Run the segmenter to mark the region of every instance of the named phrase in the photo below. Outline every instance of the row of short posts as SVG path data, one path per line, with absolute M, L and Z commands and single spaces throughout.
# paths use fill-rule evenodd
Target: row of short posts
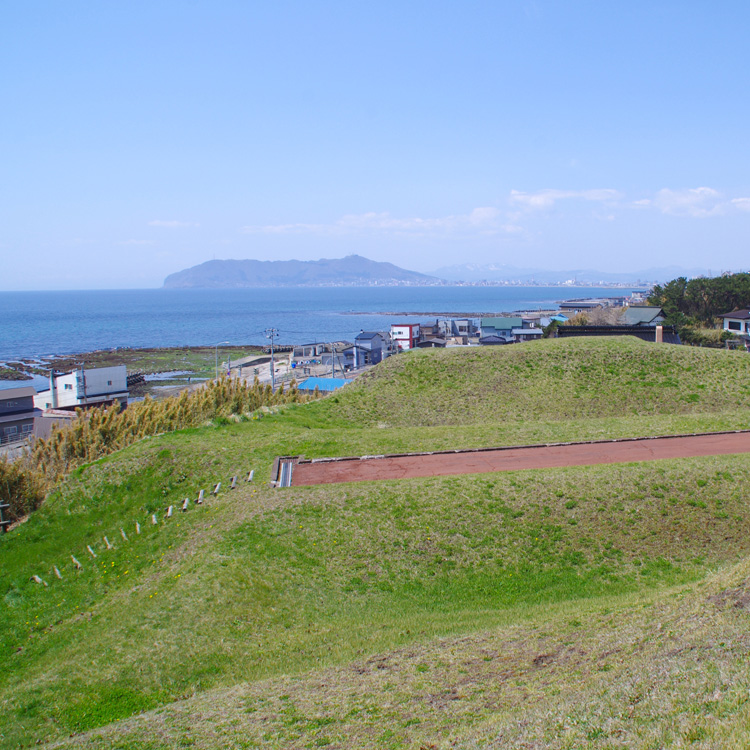
M 3 520 L 3 511 L 10 506 L 6 504 L 0 504 L 0 522 L 4 533 L 11 522 Z M 217 497 L 223 483 L 219 482 L 214 485 L 213 489 L 209 494 Z M 71 559 L 76 570 L 82 570 L 83 566 L 75 556 L 71 554 Z M 205 490 L 201 489 L 195 502 L 199 505 L 203 504 L 205 497 Z M 36 574 L 31 576 L 31 580 L 44 586 L 49 585 Z M 85 545 L 89 554 L 94 560 L 98 557 L 91 545 Z M 186 497 L 181 506 L 182 512 L 187 511 L 191 500 Z M 107 536 L 103 537 L 107 551 L 114 548 Z M 174 505 L 169 505 L 166 512 L 166 518 L 171 518 L 174 510 Z M 236 489 L 238 477 L 234 475 L 231 479 L 230 489 Z M 254 477 L 254 469 L 247 473 L 246 482 L 252 482 Z M 62 580 L 62 576 L 57 566 L 53 566 L 53 570 L 57 578 Z M 126 531 L 121 527 L 120 533 L 124 541 L 129 541 Z M 158 525 L 158 520 L 156 514 L 151 514 L 151 521 L 153 525 Z M 140 534 L 142 529 L 136 520 L 135 524 L 136 534 Z

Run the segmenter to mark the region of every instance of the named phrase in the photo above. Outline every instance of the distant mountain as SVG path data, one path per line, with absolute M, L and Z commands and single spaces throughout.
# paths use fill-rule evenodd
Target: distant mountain
M 711 274 L 707 269 L 687 269 L 675 266 L 652 268 L 625 273 L 600 271 L 587 269 L 578 269 L 555 271 L 510 266 L 506 264 L 476 264 L 469 263 L 438 268 L 433 274 L 449 281 L 477 282 L 482 281 L 496 282 L 545 283 L 554 284 L 572 282 L 587 284 L 605 283 L 630 284 L 649 282 L 665 282 L 680 276 L 693 277 Z
M 390 263 L 372 261 L 358 255 L 352 255 L 339 259 L 322 259 L 315 261 L 303 261 L 213 260 L 169 275 L 164 281 L 163 288 L 217 288 L 323 286 L 393 286 L 416 285 L 425 286 L 442 284 L 441 280 L 434 277 L 400 268 Z

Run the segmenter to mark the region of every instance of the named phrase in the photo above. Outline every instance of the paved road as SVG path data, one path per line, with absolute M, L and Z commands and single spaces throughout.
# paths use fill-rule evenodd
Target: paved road
M 431 476 L 438 476 L 584 465 L 648 461 L 662 459 L 700 456 L 734 454 L 750 452 L 750 432 L 654 438 L 631 441 L 527 447 L 456 453 L 366 458 L 338 461 L 302 462 L 295 465 L 292 477 L 293 486 Z

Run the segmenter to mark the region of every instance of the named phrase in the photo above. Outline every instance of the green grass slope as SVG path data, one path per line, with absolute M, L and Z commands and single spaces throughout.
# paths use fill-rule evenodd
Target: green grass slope
M 666 387 L 656 416 L 618 412 L 558 421 L 552 401 L 538 419 L 492 422 L 470 411 L 464 424 L 433 424 L 433 401 L 414 395 L 403 407 L 411 416 L 403 426 L 382 429 L 380 400 L 410 395 L 398 372 L 447 361 L 449 352 L 408 355 L 376 370 L 369 381 L 324 401 L 285 408 L 262 419 L 210 426 L 152 438 L 76 471 L 29 521 L 0 540 L 0 653 L 0 746 L 23 747 L 51 741 L 67 747 L 410 747 L 538 744 L 551 746 L 650 747 L 690 740 L 708 748 L 717 737 L 744 737 L 747 645 L 743 588 L 750 549 L 749 456 L 724 456 L 648 463 L 277 490 L 265 486 L 275 454 L 329 455 L 506 442 L 739 427 L 748 421 L 747 405 L 737 401 L 746 360 L 712 351 L 725 376 L 703 376 L 706 351 L 673 349 L 684 374 L 680 388 Z M 491 349 L 475 367 L 462 361 L 461 376 L 477 390 L 490 370 L 507 369 L 509 349 Z M 165 509 L 222 480 L 220 497 L 165 519 Z M 607 342 L 594 346 L 589 361 L 604 361 L 612 345 L 626 357 L 649 361 L 638 342 Z M 529 348 L 543 373 L 569 348 L 567 341 Z M 227 491 L 228 477 L 256 468 L 256 483 Z M 679 389 L 709 394 L 703 402 L 675 399 Z M 681 681 L 669 666 L 706 672 Z
M 750 681 L 747 669 L 750 567 L 744 563 L 708 577 L 704 583 L 668 591 L 549 606 L 484 630 L 481 622 L 472 634 L 434 638 L 300 675 L 271 678 L 210 691 L 172 705 L 168 711 L 153 711 L 60 743 L 57 747 L 90 749 L 179 747 L 388 748 L 530 748 L 611 750 L 615 748 L 734 748 L 747 747 Z
M 505 421 L 528 421 L 534 419 L 573 419 L 615 417 L 655 413 L 668 415 L 713 412 L 746 407 L 750 393 L 750 360 L 745 353 L 651 344 L 631 337 L 544 340 L 530 345 L 433 350 L 416 350 L 388 360 L 339 396 L 338 413 L 353 423 L 395 425 L 460 425 Z
M 639 465 L 385 483 L 374 492 L 370 485 L 291 490 L 241 489 L 165 522 L 160 487 L 173 480 L 179 434 L 127 452 L 147 484 L 142 495 L 132 474 L 118 473 L 114 457 L 83 472 L 68 490 L 1 545 L 5 610 L 0 625 L 5 667 L 0 683 L 5 741 L 17 746 L 85 731 L 213 688 L 343 664 L 366 655 L 513 620 L 541 621 L 547 605 L 619 595 L 686 582 L 750 553 L 750 513 L 743 488 L 750 478 L 750 459 L 725 457 Z M 157 505 L 161 523 L 153 527 L 146 516 Z M 42 574 L 49 587 L 28 581 L 32 573 Z M 69 558 L 72 551 L 84 568 L 75 573 Z M 286 748 L 295 735 L 286 733 L 275 746 Z M 51 565 L 61 568 L 65 580 L 52 577 Z M 106 533 L 115 547 L 106 551 L 101 540 Z M 95 546 L 96 561 L 87 556 L 85 544 Z M 128 529 L 129 542 L 118 536 L 118 528 Z M 136 519 L 142 521 L 141 535 L 133 532 Z

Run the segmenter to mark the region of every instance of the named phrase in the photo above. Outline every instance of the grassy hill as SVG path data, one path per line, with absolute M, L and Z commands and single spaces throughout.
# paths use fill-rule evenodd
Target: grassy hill
M 749 414 L 740 387 L 748 368 L 741 354 L 621 342 L 562 341 L 492 350 L 416 352 L 385 363 L 365 381 L 319 403 L 287 407 L 256 421 L 218 424 L 149 439 L 75 472 L 28 522 L 0 540 L 0 644 L 5 664 L 0 679 L 0 745 L 15 747 L 50 742 L 63 747 L 434 747 L 519 746 L 571 747 L 740 746 L 747 741 L 750 507 L 746 501 L 750 456 L 735 456 L 279 490 L 263 485 L 277 454 L 332 455 L 479 443 L 490 436 L 506 442 L 707 429 L 746 424 Z M 617 352 L 629 365 L 590 386 L 602 394 L 596 415 L 558 420 L 554 399 L 527 421 L 519 405 L 488 415 L 458 388 L 454 399 L 464 403 L 435 420 L 434 401 L 408 387 L 416 371 L 438 398 L 451 389 L 437 373 L 454 365 L 458 380 L 477 393 L 493 378 L 511 380 L 521 402 L 535 403 L 524 360 L 544 379 L 577 351 L 587 366 L 604 368 Z M 616 397 L 633 372 L 639 362 L 644 383 L 675 376 L 679 385 L 653 389 L 662 395 L 633 415 L 634 401 Z M 216 499 L 165 519 L 165 509 L 221 479 L 224 488 Z M 579 373 L 572 362 L 563 372 L 560 400 L 576 405 L 569 392 Z M 228 492 L 227 479 L 255 467 L 257 480 Z M 390 417 L 391 429 L 380 426 L 398 399 L 404 405 Z M 697 392 L 706 398 L 686 401 L 679 395 Z
M 667 415 L 702 413 L 746 407 L 750 393 L 750 359 L 743 353 L 674 346 L 657 346 L 631 337 L 546 340 L 527 346 L 486 347 L 414 351 L 403 357 L 390 358 L 341 396 L 339 412 L 351 421 L 369 424 L 380 422 L 390 425 L 460 425 L 506 421 L 553 420 L 614 417 L 657 413 Z

